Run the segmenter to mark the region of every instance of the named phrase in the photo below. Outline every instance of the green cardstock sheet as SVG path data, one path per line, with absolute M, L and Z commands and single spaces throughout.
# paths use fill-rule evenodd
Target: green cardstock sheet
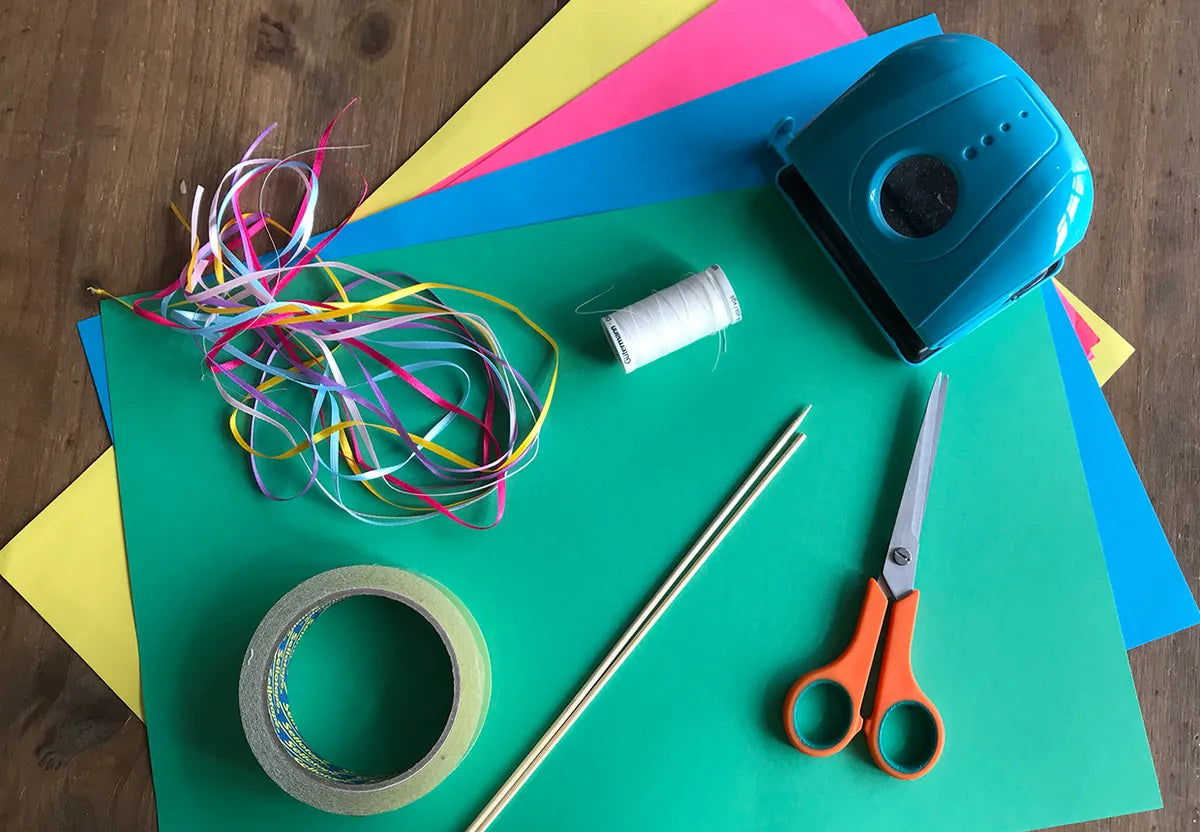
M 809 439 L 494 825 L 510 832 L 616 830 L 1027 829 L 1157 808 L 1160 798 L 1041 298 L 1025 299 L 958 345 L 917 369 L 896 359 L 779 197 L 769 188 L 754 188 L 370 255 L 355 264 L 485 290 L 516 304 L 558 339 L 563 351 L 559 384 L 536 461 L 511 481 L 506 514 L 497 529 L 480 534 L 438 519 L 397 530 L 361 525 L 316 494 L 279 504 L 259 495 L 192 339 L 149 323 L 110 302 L 103 308 L 122 502 L 160 828 L 165 832 L 253 829 L 457 830 L 465 827 L 544 730 L 661 579 L 779 430 L 807 403 Z M 460 767 L 427 797 L 390 814 L 356 819 L 325 814 L 289 798 L 258 768 L 242 735 L 236 687 L 243 654 L 258 621 L 284 592 L 317 572 L 359 562 L 415 569 L 447 586 L 471 609 L 487 640 L 492 662 L 492 703 L 478 743 Z M 837 656 L 849 639 L 868 577 L 879 570 L 932 380 L 939 370 L 950 378 L 916 581 L 922 593 L 913 650 L 916 678 L 946 721 L 945 751 L 936 769 L 918 782 L 896 781 L 874 768 L 862 737 L 833 758 L 809 759 L 787 744 L 779 718 L 785 690 L 795 677 Z M 576 306 L 615 285 L 595 306 L 622 307 L 715 262 L 725 268 L 745 312 L 722 354 L 712 338 L 626 376 L 609 351 L 597 315 L 578 314 Z M 375 688 L 357 660 L 358 693 L 335 684 L 307 691 L 302 726 L 334 757 L 342 712 L 402 721 L 438 712 L 387 696 L 390 669 Z M 379 655 L 395 616 L 372 619 L 369 606 L 304 646 L 305 679 L 337 678 L 348 661 Z M 489 315 L 518 366 L 543 390 L 549 363 L 543 347 L 493 309 Z

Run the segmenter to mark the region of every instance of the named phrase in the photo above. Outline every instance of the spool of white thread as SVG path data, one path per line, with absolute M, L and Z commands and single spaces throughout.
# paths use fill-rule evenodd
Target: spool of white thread
M 602 327 L 615 355 L 627 374 L 664 356 L 733 325 L 742 319 L 741 309 L 735 293 L 723 270 L 716 264 L 703 271 L 689 276 L 680 282 L 629 306 L 606 315 L 601 319 Z

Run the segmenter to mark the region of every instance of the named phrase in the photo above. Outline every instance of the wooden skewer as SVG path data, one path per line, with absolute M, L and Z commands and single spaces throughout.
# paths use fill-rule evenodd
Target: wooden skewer
M 490 825 L 654 625 L 807 437 L 796 432 L 812 407 L 807 407 L 781 434 L 683 557 L 568 704 L 468 828 L 466 832 L 484 832 Z

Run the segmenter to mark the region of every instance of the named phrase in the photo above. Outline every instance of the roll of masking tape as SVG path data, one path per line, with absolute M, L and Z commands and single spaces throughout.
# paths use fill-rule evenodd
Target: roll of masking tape
M 269 611 L 252 637 L 240 675 L 239 696 L 243 729 L 256 759 L 272 780 L 293 797 L 316 808 L 343 815 L 368 815 L 395 810 L 427 794 L 455 769 L 469 751 L 482 728 L 490 697 L 490 666 L 484 638 L 470 612 L 452 593 L 432 580 L 402 569 L 373 565 L 340 568 L 309 578 L 282 597 Z M 347 597 L 375 594 L 407 605 L 423 616 L 438 633 L 448 653 L 453 676 L 453 696 L 449 718 L 437 741 L 424 757 L 406 771 L 380 777 L 345 770 L 315 753 L 307 744 L 293 721 L 287 695 L 288 664 L 304 631 L 324 610 Z

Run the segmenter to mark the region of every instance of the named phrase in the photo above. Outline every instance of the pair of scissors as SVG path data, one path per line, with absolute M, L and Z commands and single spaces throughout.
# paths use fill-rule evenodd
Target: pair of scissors
M 831 755 L 845 748 L 857 733 L 864 729 L 871 754 L 880 770 L 905 781 L 919 778 L 932 769 L 941 755 L 944 739 L 943 721 L 937 709 L 916 683 L 911 667 L 910 652 L 919 594 L 914 585 L 921 529 L 944 410 L 947 377 L 939 372 L 928 401 L 898 513 L 879 579 L 870 578 L 855 632 L 847 649 L 834 661 L 799 678 L 789 689 L 784 706 L 784 724 L 790 741 L 799 751 L 818 757 Z M 892 607 L 887 638 L 881 660 L 873 708 L 864 721 L 862 704 L 888 606 Z M 798 710 L 807 698 L 817 702 L 822 722 L 815 724 Z

